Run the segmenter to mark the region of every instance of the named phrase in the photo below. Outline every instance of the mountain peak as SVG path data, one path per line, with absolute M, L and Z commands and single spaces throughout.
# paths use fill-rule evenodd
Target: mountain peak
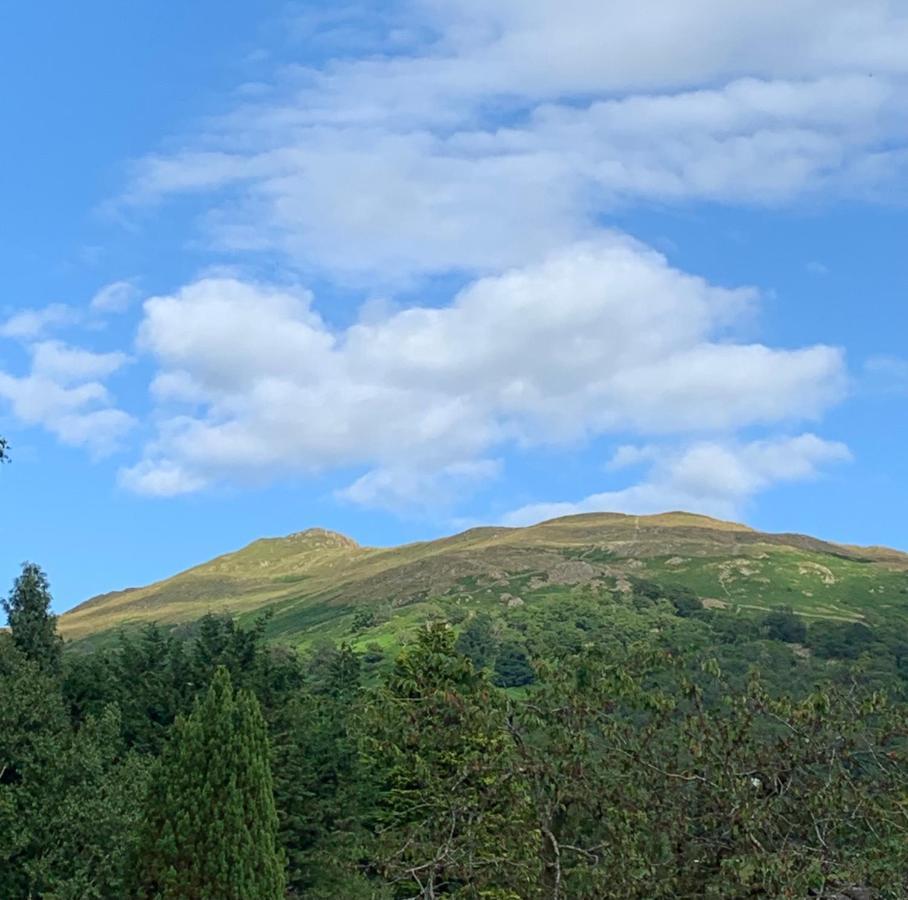
M 319 527 L 311 527 L 301 531 L 292 533 L 279 540 L 284 540 L 296 543 L 304 543 L 316 547 L 320 546 L 333 547 L 346 547 L 352 549 L 359 548 L 359 544 L 351 538 L 339 532 Z

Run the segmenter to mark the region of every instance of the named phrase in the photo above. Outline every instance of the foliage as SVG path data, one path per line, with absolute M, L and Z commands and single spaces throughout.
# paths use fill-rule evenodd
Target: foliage
M 0 897 L 40 896 L 60 900 L 94 900 L 125 895 L 126 864 L 132 850 L 139 812 L 134 799 L 143 792 L 149 765 L 142 758 L 125 752 L 120 737 L 119 713 L 116 706 L 105 707 L 98 716 L 88 716 L 78 730 L 69 729 L 59 683 L 22 654 L 9 639 L 0 640 L 0 737 Z
M 902 897 L 908 888 L 908 819 L 900 799 L 906 789 L 906 711 L 889 706 L 883 697 L 836 689 L 815 693 L 798 702 L 769 696 L 755 677 L 744 693 L 732 692 L 715 667 L 709 672 L 688 672 L 675 660 L 638 652 L 616 662 L 588 654 L 549 674 L 533 701 L 517 709 L 517 732 L 523 768 L 530 777 L 538 826 L 546 838 L 543 896 L 580 898 L 739 897 L 803 897 L 848 884 L 869 885 L 885 897 Z M 667 667 L 675 671 L 678 691 L 655 688 L 653 678 Z M 710 705 L 707 696 L 722 698 Z
M 42 669 L 52 674 L 59 673 L 62 657 L 62 641 L 56 632 L 56 616 L 50 612 L 51 598 L 48 579 L 40 567 L 32 563 L 24 563 L 8 598 L 1 603 L 7 616 L 14 643 L 27 658 L 32 660 Z
M 763 622 L 767 635 L 770 639 L 790 643 L 804 643 L 807 636 L 807 627 L 803 620 L 799 617 L 790 608 L 782 607 L 771 612 L 764 617 Z
M 376 623 L 376 616 L 374 610 L 363 608 L 358 610 L 354 614 L 351 629 L 354 633 L 365 631 L 373 627 Z
M 164 749 L 148 799 L 137 862 L 140 896 L 171 900 L 233 900 L 281 898 L 284 891 L 283 861 L 277 845 L 277 816 L 274 806 L 267 737 L 258 702 L 247 692 L 235 693 L 226 667 L 216 670 L 210 688 L 189 717 L 177 719 L 172 739 Z
M 809 644 L 818 655 L 828 658 L 856 659 L 864 652 L 870 649 L 875 640 L 871 629 L 860 623 L 823 622 L 813 625 L 810 630 Z
M 372 863 L 400 897 L 434 897 L 440 894 L 479 896 L 494 889 L 514 885 L 516 890 L 528 886 L 527 857 L 532 858 L 535 838 L 524 829 L 526 794 L 514 772 L 514 749 L 506 728 L 505 706 L 485 677 L 454 649 L 455 634 L 445 626 L 429 626 L 399 656 L 394 667 L 364 712 L 361 735 L 363 756 L 378 785 Z
M 345 896 L 354 896 L 353 875 L 343 873 L 342 861 L 358 846 L 363 803 L 361 796 L 364 776 L 360 770 L 353 715 L 355 706 L 361 693 L 359 661 L 349 648 L 345 646 L 324 655 L 310 672 L 310 689 L 294 691 L 286 701 L 274 707 L 271 724 L 274 753 L 274 789 L 280 824 L 280 837 L 288 857 L 288 882 L 291 888 L 308 896 L 329 884 L 340 892 L 337 877 L 345 884 Z
M 494 631 L 493 620 L 487 613 L 480 613 L 471 618 L 460 631 L 455 644 L 455 649 L 470 660 L 476 670 L 484 669 L 494 662 L 497 652 L 497 641 Z
M 518 687 L 530 684 L 535 680 L 535 673 L 526 652 L 520 643 L 515 641 L 509 641 L 501 646 L 496 656 L 494 668 L 494 683 L 501 688 Z

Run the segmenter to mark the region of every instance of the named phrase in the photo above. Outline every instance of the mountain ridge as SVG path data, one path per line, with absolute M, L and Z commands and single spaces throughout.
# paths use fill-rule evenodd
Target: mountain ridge
M 861 548 L 791 533 L 763 533 L 743 524 L 679 511 L 646 516 L 611 513 L 591 513 L 561 517 L 525 527 L 481 526 L 438 539 L 388 547 L 364 547 L 348 536 L 323 528 L 311 528 L 282 537 L 263 538 L 149 585 L 110 592 L 88 600 L 60 616 L 60 631 L 70 640 L 93 638 L 153 621 L 172 626 L 186 625 L 210 612 L 248 618 L 269 610 L 273 635 L 292 642 L 304 642 L 320 636 L 343 634 L 359 606 L 381 611 L 383 620 L 417 621 L 439 615 L 442 608 L 554 598 L 567 590 L 584 588 L 622 594 L 638 581 L 684 587 L 710 603 L 758 609 L 787 604 L 806 616 L 862 622 L 887 607 L 881 596 L 908 597 L 908 555 L 889 548 Z

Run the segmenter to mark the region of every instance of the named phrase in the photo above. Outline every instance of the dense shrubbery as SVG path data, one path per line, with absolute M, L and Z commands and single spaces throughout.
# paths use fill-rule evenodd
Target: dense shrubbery
M 780 608 L 768 614 L 763 620 L 763 624 L 770 639 L 789 643 L 803 643 L 807 637 L 807 627 L 803 619 L 799 617 L 789 608 Z
M 29 570 L 12 596 L 13 634 L 0 639 L 0 898 L 277 897 L 335 898 L 455 897 L 518 900 L 562 898 L 831 897 L 848 886 L 864 886 L 883 899 L 908 897 L 908 745 L 903 689 L 908 651 L 899 630 L 801 620 L 785 611 L 752 618 L 724 610 L 705 610 L 695 597 L 639 583 L 626 599 L 582 589 L 554 603 L 460 616 L 457 628 L 440 621 L 418 632 L 394 661 L 376 645 L 365 656 L 326 644 L 307 657 L 264 642 L 264 621 L 249 629 L 210 616 L 179 636 L 151 626 L 109 648 L 59 657 L 41 570 Z

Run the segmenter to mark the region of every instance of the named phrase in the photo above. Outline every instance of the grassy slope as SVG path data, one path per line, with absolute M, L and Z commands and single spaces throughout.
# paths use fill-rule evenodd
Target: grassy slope
M 59 626 L 67 639 L 102 638 L 117 629 L 152 621 L 176 624 L 192 622 L 208 612 L 228 613 L 248 621 L 266 606 L 273 614 L 268 630 L 274 638 L 305 645 L 321 638 L 350 638 L 353 614 L 363 605 L 376 611 L 378 623 L 354 641 L 391 647 L 410 626 L 455 609 L 469 610 L 492 604 L 497 608 L 547 601 L 583 588 L 626 593 L 633 578 L 689 587 L 710 604 L 751 609 L 788 605 L 806 617 L 872 622 L 908 608 L 908 555 L 878 548 L 859 548 L 834 545 L 803 536 L 761 534 L 744 526 L 680 512 L 657 516 L 635 517 L 613 514 L 573 516 L 522 529 L 482 528 L 440 540 L 386 549 L 365 548 L 340 535 L 316 529 L 277 539 L 264 539 L 154 585 L 96 597 L 64 615 Z

